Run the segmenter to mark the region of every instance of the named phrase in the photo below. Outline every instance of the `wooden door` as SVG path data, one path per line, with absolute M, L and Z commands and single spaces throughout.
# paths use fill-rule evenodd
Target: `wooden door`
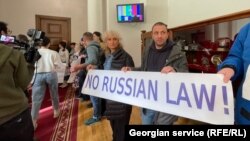
M 58 50 L 58 45 L 60 41 L 65 40 L 69 43 L 70 41 L 71 43 L 71 19 L 66 17 L 56 17 L 52 16 L 36 15 L 36 29 L 40 30 L 45 32 L 45 36 L 49 37 L 51 41 L 51 45 L 50 48 L 54 50 Z

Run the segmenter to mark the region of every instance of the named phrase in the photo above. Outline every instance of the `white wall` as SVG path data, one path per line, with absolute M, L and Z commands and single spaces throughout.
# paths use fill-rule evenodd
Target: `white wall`
M 141 30 L 145 30 L 150 31 L 152 26 L 155 22 L 160 21 L 167 23 L 167 18 L 168 20 L 167 13 L 167 0 L 107 0 L 107 30 L 114 30 L 120 33 L 123 41 L 122 42 L 125 50 L 129 53 L 130 53 L 134 60 L 136 66 L 139 66 L 141 62 Z M 144 12 L 145 16 L 144 21 L 143 23 L 119 23 L 117 22 L 116 11 L 116 5 L 119 4 L 124 4 L 126 3 L 144 3 Z M 166 13 L 167 14 L 162 14 L 162 13 Z
M 104 32 L 105 28 L 105 24 L 102 17 L 105 16 L 106 13 L 103 12 L 103 4 L 105 4 L 105 0 L 88 0 L 87 4 L 88 6 L 87 11 L 88 9 L 88 31 L 91 32 L 97 31 L 102 32 Z
M 204 20 L 220 16 L 237 12 L 245 10 L 250 9 L 250 1 L 248 0 L 168 0 L 168 6 L 169 4 L 168 11 L 169 22 L 168 23 L 170 27 L 175 27 Z
M 87 16 L 87 0 L 0 0 L 0 20 L 7 22 L 9 26 L 8 27 L 13 31 L 12 35 L 22 34 L 26 34 L 28 29 L 33 28 L 35 28 L 35 16 L 36 14 L 41 15 L 54 16 L 63 17 L 67 17 L 71 18 L 71 40 L 77 42 L 78 42 L 83 32 L 87 31 L 87 20 L 86 22 Z

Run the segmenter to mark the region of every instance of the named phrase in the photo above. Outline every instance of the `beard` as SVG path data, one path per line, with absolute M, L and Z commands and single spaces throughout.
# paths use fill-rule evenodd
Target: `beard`
M 155 42 L 156 49 L 157 48 L 161 48 L 165 46 L 166 45 L 166 41 L 164 42 L 159 42 L 161 43 L 157 42 L 159 43 Z

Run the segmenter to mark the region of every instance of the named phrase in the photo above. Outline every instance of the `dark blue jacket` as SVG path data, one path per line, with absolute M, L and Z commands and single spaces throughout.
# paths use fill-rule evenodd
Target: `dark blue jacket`
M 250 124 L 250 100 L 244 99 L 242 96 L 243 90 L 242 92 L 242 87 L 246 79 L 250 81 L 250 78 L 246 78 L 246 73 L 248 69 L 250 62 L 250 23 L 249 23 L 243 27 L 238 34 L 238 35 L 229 53 L 227 58 L 219 65 L 219 69 L 223 68 L 226 65 L 234 66 L 235 71 L 235 75 L 233 76 L 232 80 L 234 80 L 241 76 L 243 76 L 242 82 L 239 88 L 238 89 L 236 100 L 235 114 L 235 118 L 236 124 Z M 250 95 L 250 91 L 246 94 Z M 250 87 L 250 86 L 246 86 L 246 87 Z

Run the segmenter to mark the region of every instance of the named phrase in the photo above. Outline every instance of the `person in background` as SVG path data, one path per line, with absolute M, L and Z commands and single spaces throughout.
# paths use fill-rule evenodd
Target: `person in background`
M 85 62 L 82 64 L 71 66 L 70 70 L 72 71 L 70 72 L 75 72 L 79 70 L 84 69 L 86 70 L 86 67 L 91 64 L 94 65 L 99 65 L 100 63 L 100 48 L 101 50 L 99 43 L 93 40 L 93 34 L 89 32 L 85 32 L 83 35 L 83 43 L 86 48 L 87 57 L 85 58 Z M 101 109 L 102 111 L 101 102 L 101 98 L 96 97 L 92 96 L 90 96 L 91 101 L 93 105 L 93 109 L 94 113 L 93 112 L 93 117 L 85 121 L 85 125 L 90 125 L 97 122 L 101 120 Z
M 124 71 L 135 70 L 157 72 L 167 73 L 184 72 L 188 72 L 187 61 L 185 54 L 181 51 L 181 47 L 176 45 L 175 43 L 170 40 L 169 39 L 169 34 L 168 29 L 166 24 L 161 22 L 158 22 L 153 25 L 152 30 L 152 36 L 153 42 L 148 46 L 144 49 L 143 58 L 141 67 L 137 68 L 123 67 L 122 70 Z M 177 120 L 177 116 L 172 115 L 167 113 L 158 112 L 154 110 L 143 108 L 142 109 L 142 124 L 146 125 L 149 124 L 156 124 L 171 125 Z
M 23 54 L 17 50 L 15 50 L 11 47 L 0 43 L 0 84 L 1 88 L 0 97 L 0 141 L 16 141 L 20 140 L 25 141 L 33 141 L 34 132 L 34 128 L 32 122 L 28 100 L 24 92 L 32 78 L 34 70 L 34 66 L 32 64 L 28 64 L 25 59 Z M 7 23 L 0 21 L 0 35 L 7 35 Z
M 69 62 L 69 53 L 67 49 L 66 48 L 66 42 L 62 41 L 60 42 L 59 43 L 59 53 L 62 63 L 64 63 L 68 64 Z
M 69 60 L 70 66 L 72 66 L 77 65 L 81 63 L 81 57 L 84 57 L 79 55 L 81 55 L 80 52 L 82 48 L 79 44 L 74 44 L 74 48 L 71 48 L 74 50 L 72 55 L 71 55 Z
M 70 66 L 72 66 L 77 65 L 81 63 L 81 55 L 80 57 L 81 46 L 77 44 L 75 44 L 74 47 L 74 54 L 70 56 L 70 62 L 69 60 Z M 68 81 L 66 82 L 69 83 L 73 83 L 73 85 L 75 85 L 72 87 L 77 88 L 80 86 L 76 86 L 73 82 L 74 82 L 74 81 L 76 78 L 77 72 L 78 74 L 80 70 L 79 70 L 76 72 L 70 73 L 70 76 Z
M 64 77 L 64 81 L 62 85 L 59 86 L 62 88 L 68 87 L 67 86 L 67 81 L 70 75 L 69 66 L 70 65 L 69 62 L 69 53 L 67 49 L 66 50 L 66 45 L 67 45 L 65 41 L 61 41 L 60 43 L 59 41 L 59 53 L 62 63 L 65 63 L 66 65 L 66 67 Z
M 101 48 L 104 50 L 105 50 L 105 45 L 102 38 L 102 34 L 100 32 L 96 31 L 94 32 L 93 33 L 93 39 L 99 43 Z
M 70 43 L 65 39 L 61 40 L 66 43 L 66 47 L 65 48 L 69 51 L 67 52 L 71 52 L 72 48 L 70 47 Z
M 76 76 L 76 80 L 75 78 L 77 84 L 76 84 L 78 88 L 77 88 L 75 92 L 76 94 L 76 98 L 79 99 L 81 100 L 79 101 L 88 101 L 90 100 L 90 96 L 85 94 L 83 94 L 81 93 L 83 84 L 87 73 L 86 69 L 83 69 L 79 70 L 79 71 Z M 86 49 L 83 41 L 83 38 L 81 38 L 81 40 L 79 44 L 79 45 L 81 48 L 80 53 L 79 51 L 79 56 L 81 59 L 80 64 L 84 64 L 86 59 L 87 55 Z M 92 103 L 89 103 L 88 106 L 89 108 L 93 107 Z M 73 66 L 75 65 L 70 65 Z
M 34 82 L 32 88 L 32 107 L 31 112 L 34 128 L 35 126 L 35 130 L 37 126 L 37 120 L 39 115 L 39 111 L 45 94 L 46 86 L 50 87 L 49 88 L 50 93 L 54 112 L 54 118 L 58 118 L 60 111 L 59 103 L 58 88 L 58 79 L 56 71 L 56 67 L 59 67 L 63 65 L 60 58 L 59 54 L 56 51 L 49 49 L 50 44 L 50 40 L 48 37 L 44 37 L 43 39 L 41 48 L 39 49 L 38 50 L 41 56 L 41 57 L 36 64 L 36 68 L 34 76 Z
M 70 45 L 70 49 L 71 47 L 69 54 L 69 58 L 75 53 L 75 49 L 74 49 L 76 45 L 76 43 L 75 42 L 71 42 Z
M 120 35 L 117 32 L 113 31 L 107 31 L 105 34 L 105 42 L 107 46 L 107 50 L 106 59 L 104 63 L 104 70 L 121 70 L 122 67 L 134 67 L 134 62 L 131 56 L 124 50 L 120 41 L 121 41 Z M 124 104 L 122 103 L 109 100 L 106 100 L 106 107 L 104 113 L 104 117 L 105 115 L 110 122 L 110 123 L 113 133 L 113 141 L 125 141 L 125 125 L 129 124 L 132 107 L 131 105 Z M 96 66 L 89 65 L 88 68 L 89 69 L 95 68 Z
M 235 124 L 245 124 L 250 125 L 250 66 L 249 68 L 250 60 L 250 55 L 249 57 L 250 51 L 250 23 L 248 23 L 240 29 L 240 31 L 237 36 L 227 57 L 218 67 L 218 74 L 222 74 L 224 77 L 223 81 L 226 83 L 231 79 L 233 81 L 241 77 L 242 79 L 240 87 L 238 89 L 236 98 L 235 109 Z

